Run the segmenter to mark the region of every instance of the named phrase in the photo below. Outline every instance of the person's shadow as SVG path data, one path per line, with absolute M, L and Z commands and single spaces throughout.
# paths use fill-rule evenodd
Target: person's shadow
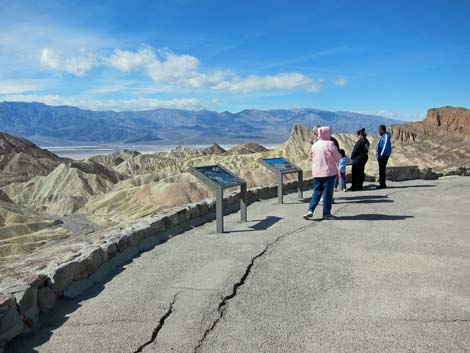
M 414 218 L 414 216 L 402 215 L 396 215 L 374 214 L 359 214 L 357 215 L 343 216 L 339 216 L 338 215 L 337 220 L 346 220 L 367 221 L 390 221 L 403 220 L 411 218 Z

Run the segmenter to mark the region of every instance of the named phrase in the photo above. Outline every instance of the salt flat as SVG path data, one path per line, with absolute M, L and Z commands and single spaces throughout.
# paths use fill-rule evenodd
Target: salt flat
M 389 189 L 337 194 L 333 211 L 340 218 L 335 221 L 304 221 L 302 216 L 307 206 L 292 195 L 286 196 L 286 205 L 277 205 L 275 199 L 254 203 L 249 208 L 249 224 L 239 223 L 237 213 L 226 217 L 226 234 L 216 234 L 214 221 L 186 232 L 136 258 L 101 287 L 96 287 L 86 296 L 61 303 L 35 333 L 21 337 L 5 349 L 9 352 L 250 352 L 470 352 L 470 177 L 452 177 L 431 181 L 413 181 L 391 184 Z M 321 217 L 321 206 L 315 216 Z

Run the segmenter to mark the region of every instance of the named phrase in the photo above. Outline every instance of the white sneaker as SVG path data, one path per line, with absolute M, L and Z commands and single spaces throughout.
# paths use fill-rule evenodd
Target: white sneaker
M 304 219 L 309 220 L 313 218 L 313 212 L 309 211 L 308 213 L 303 216 Z

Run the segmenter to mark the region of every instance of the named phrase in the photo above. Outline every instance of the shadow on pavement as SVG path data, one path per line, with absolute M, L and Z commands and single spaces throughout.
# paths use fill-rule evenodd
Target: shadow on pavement
M 398 186 L 400 185 L 391 186 L 387 186 L 387 188 L 381 190 L 392 189 L 397 189 L 414 188 L 426 188 L 435 187 L 438 185 L 434 184 L 418 184 L 416 185 L 404 185 Z
M 345 200 L 363 200 L 382 199 L 388 199 L 388 196 L 384 195 L 362 195 L 360 196 L 344 196 L 336 197 L 335 195 L 335 199 L 340 200 L 344 199 Z
M 249 223 L 254 222 L 259 222 L 247 228 L 249 228 L 250 229 L 240 230 L 234 230 L 223 232 L 226 233 L 238 233 L 245 232 L 258 231 L 262 231 L 266 230 L 275 224 L 279 222 L 282 218 L 274 216 L 269 216 L 262 220 L 255 220 L 249 221 Z
M 310 201 L 310 197 L 302 199 L 299 199 L 295 202 L 288 202 L 284 201 L 283 203 L 284 205 L 295 204 L 297 205 L 303 203 L 309 203 Z
M 372 199 L 354 200 L 347 200 L 339 202 L 335 199 L 334 205 L 335 204 L 363 204 L 382 203 L 393 203 L 394 201 L 386 198 L 380 199 L 370 198 Z
M 401 215 L 395 215 L 373 214 L 357 214 L 359 215 L 343 216 L 339 216 L 338 215 L 337 220 L 344 220 L 375 221 L 379 221 L 386 220 L 384 221 L 398 220 L 402 220 L 410 218 L 413 218 L 413 216 Z
M 361 204 L 384 203 L 391 203 L 395 202 L 386 195 L 362 195 L 360 196 L 353 196 L 335 197 L 334 200 L 335 200 L 334 204 Z

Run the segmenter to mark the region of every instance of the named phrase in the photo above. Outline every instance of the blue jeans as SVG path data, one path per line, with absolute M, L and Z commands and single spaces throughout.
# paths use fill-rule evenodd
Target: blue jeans
M 340 173 L 341 175 L 341 188 L 342 190 L 346 189 L 346 177 L 345 173 Z M 336 176 L 334 187 L 336 189 L 338 188 L 339 180 L 338 176 L 337 178 Z
M 313 183 L 314 191 L 310 203 L 309 207 L 309 211 L 313 212 L 321 198 L 323 193 L 325 193 L 323 200 L 323 216 L 328 216 L 331 214 L 331 210 L 333 194 L 335 180 L 337 176 L 331 176 L 327 177 L 322 177 L 314 178 Z

